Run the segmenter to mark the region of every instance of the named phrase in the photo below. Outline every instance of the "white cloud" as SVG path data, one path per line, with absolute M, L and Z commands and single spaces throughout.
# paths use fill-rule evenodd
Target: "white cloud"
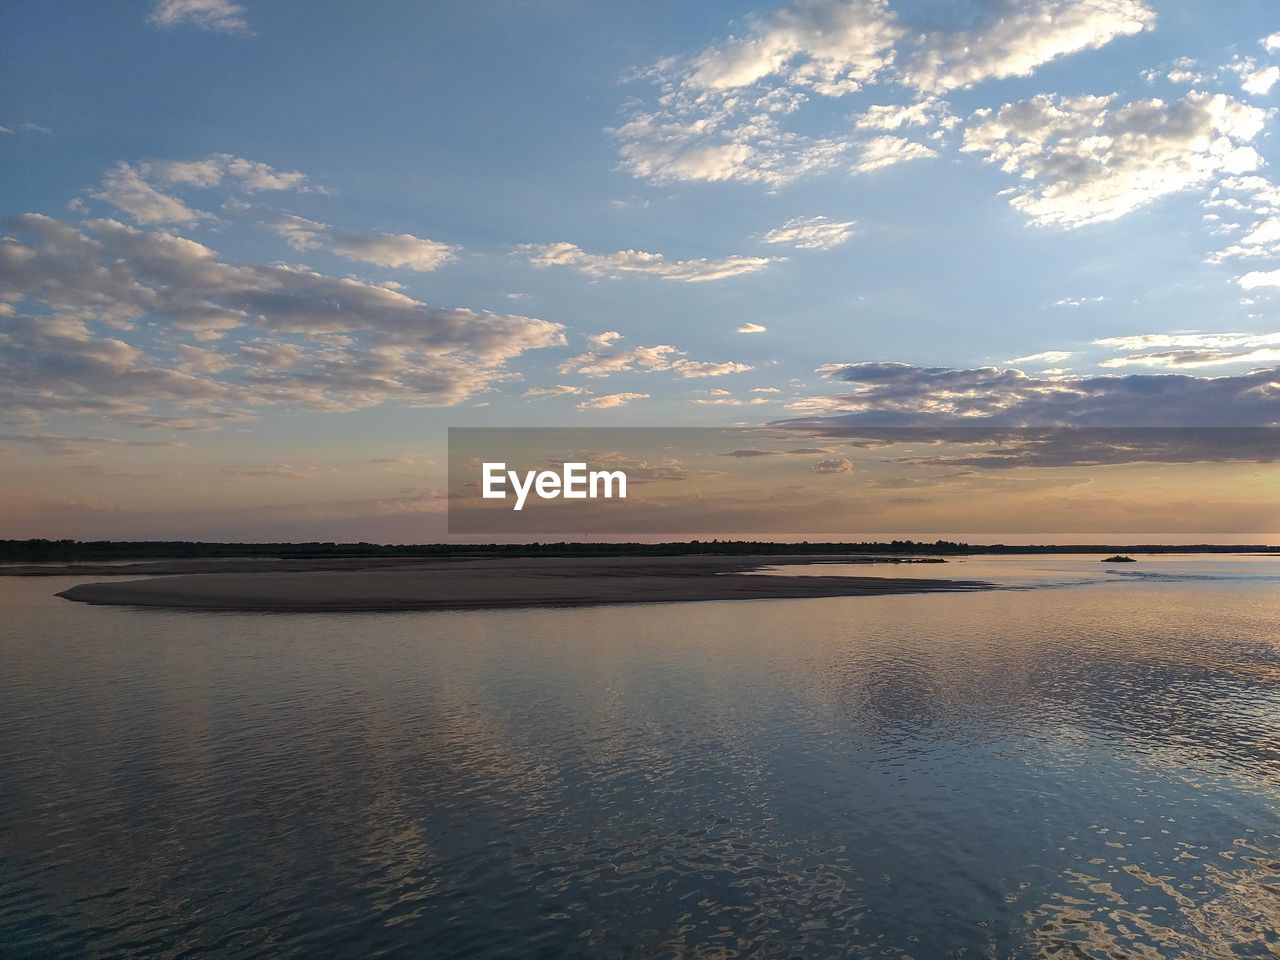
M 843 138 L 812 138 L 784 130 L 766 97 L 749 106 L 738 102 L 737 97 L 729 106 L 709 107 L 700 95 L 687 102 L 675 94 L 662 98 L 666 105 L 655 111 L 637 110 L 627 121 L 610 132 L 618 139 L 623 168 L 635 177 L 656 183 L 737 181 L 758 183 L 777 188 L 803 175 L 837 166 L 849 143 Z
M 572 373 L 593 377 L 604 377 L 615 373 L 632 371 L 638 368 L 644 370 L 666 370 L 670 368 L 671 357 L 681 353 L 672 345 L 660 345 L 608 352 L 608 341 L 592 343 L 592 351 L 566 359 L 559 366 L 559 372 L 567 374 Z
M 1212 232 L 1216 235 L 1242 234 L 1238 240 L 1208 255 L 1207 262 L 1220 263 L 1232 259 L 1273 258 L 1280 254 L 1280 188 L 1264 177 L 1258 176 L 1226 177 L 1214 188 L 1204 206 L 1220 212 L 1205 214 L 1205 221 L 1215 225 Z
M 623 170 L 654 183 L 741 181 L 777 188 L 807 174 L 837 168 L 857 144 L 845 130 L 824 136 L 811 125 L 785 123 L 815 98 L 838 97 L 891 80 L 921 92 L 914 104 L 875 104 L 854 118 L 855 129 L 895 131 L 908 127 L 931 127 L 928 137 L 938 141 L 959 122 L 935 93 L 993 78 L 1030 75 L 1037 66 L 1068 54 L 1098 48 L 1119 37 L 1150 29 L 1155 16 L 1142 0 L 1006 0 L 1002 13 L 974 30 L 934 30 L 910 38 L 885 0 L 797 0 L 783 9 L 751 19 L 745 32 L 711 45 L 691 57 L 669 57 L 630 78 L 654 84 L 654 97 L 634 101 L 624 122 L 610 131 L 616 137 Z M 912 141 L 886 140 L 865 144 L 853 170 L 863 172 L 934 154 L 930 147 Z M 897 66 L 902 50 L 912 50 L 904 67 Z
M 928 126 L 939 124 L 949 128 L 959 122 L 958 118 L 951 116 L 948 103 L 933 96 L 928 96 L 909 104 L 873 105 L 854 118 L 854 127 L 860 129 L 897 130 L 907 127 Z
M 136 222 L 142 224 L 161 224 L 165 223 L 188 224 L 209 215 L 188 206 L 180 200 L 159 191 L 145 180 L 140 169 L 122 161 L 104 176 L 103 185 L 96 191 L 91 191 L 90 195 L 113 205 L 125 213 Z
M 622 334 L 616 331 L 606 331 L 601 333 L 586 335 L 584 339 L 586 340 L 590 348 L 594 351 L 602 351 L 606 349 L 613 343 L 623 338 Z
M 122 161 L 105 174 L 101 187 L 89 195 L 114 205 L 139 224 L 188 224 L 201 219 L 211 219 L 210 214 L 193 208 L 184 201 L 161 191 L 155 183 L 208 189 L 228 183 L 248 192 L 309 189 L 305 174 L 294 171 L 277 171 L 269 165 L 226 154 L 218 154 L 196 161 L 146 161 L 134 164 Z
M 1154 83 L 1163 75 L 1169 83 L 1177 85 L 1199 85 L 1208 82 L 1211 78 L 1198 69 L 1198 61 L 1190 57 L 1180 57 L 1160 69 L 1149 69 L 1142 72 L 1143 78 L 1149 83 Z
M 787 244 L 799 249 L 810 249 L 825 250 L 833 248 L 847 241 L 852 234 L 856 221 L 834 221 L 822 216 L 793 218 L 780 227 L 772 230 L 763 237 L 764 243 L 775 244 Z
M 590 393 L 585 388 L 567 385 L 554 385 L 541 387 L 531 387 L 524 392 L 523 396 L 527 398 L 536 398 L 556 396 L 580 396 Z
M 896 136 L 886 135 L 875 138 L 860 145 L 860 152 L 852 168 L 853 173 L 866 173 L 912 160 L 929 158 L 937 156 L 936 151 L 926 145 Z
M 716 43 L 690 58 L 668 58 L 638 76 L 658 84 L 657 104 L 637 106 L 624 123 L 612 131 L 618 141 L 623 167 L 634 176 L 655 182 L 736 180 L 777 187 L 807 173 L 835 167 L 849 146 L 847 137 L 814 137 L 785 129 L 779 119 L 798 109 L 808 96 L 838 96 L 859 89 L 882 73 L 893 62 L 895 41 L 903 35 L 886 0 L 798 0 L 789 7 L 750 21 L 746 34 Z
M 893 62 L 895 41 L 903 35 L 886 0 L 799 0 L 788 7 L 753 22 L 745 37 L 731 37 L 694 56 L 688 78 L 689 85 L 706 90 L 723 91 L 751 85 L 772 76 L 783 75 L 793 84 L 810 88 L 823 95 L 839 94 L 858 89 Z
M 347 258 L 367 262 L 383 267 L 405 269 L 421 272 L 432 271 L 455 258 L 457 248 L 447 244 L 406 234 L 385 234 L 363 235 L 350 232 L 339 231 L 334 233 L 332 247 L 334 253 Z
M 736 328 L 736 332 L 740 334 L 754 334 L 766 332 L 766 327 L 756 323 L 748 322 L 740 325 Z
M 328 225 L 297 216 L 285 214 L 268 222 L 267 226 L 295 249 L 304 250 L 317 249 L 327 244 L 334 254 L 345 258 L 394 269 L 407 269 L 420 272 L 432 271 L 456 258 L 458 248 L 441 242 L 416 237 L 410 234 L 379 234 L 365 235 L 350 231 L 332 231 Z
M 644 274 L 681 282 L 706 282 L 720 280 L 761 270 L 780 259 L 743 256 L 732 256 L 720 259 L 699 259 L 667 261 L 662 254 L 633 250 L 624 250 L 609 254 L 589 254 L 573 243 L 525 244 L 518 249 L 526 254 L 531 264 L 539 269 L 555 266 L 571 267 L 589 276 L 614 278 L 628 274 Z
M 1280 32 L 1276 32 L 1266 37 L 1259 41 L 1267 52 L 1275 52 L 1280 51 Z
M 1016 189 L 1011 204 L 1038 224 L 1074 227 L 1119 218 L 1163 196 L 1200 186 L 1221 174 L 1238 174 L 1257 168 L 1262 160 L 1250 144 L 1263 129 L 1267 113 L 1225 95 L 1194 92 L 1170 104 L 1156 98 L 1115 105 L 1115 95 L 1064 98 L 1042 95 L 1026 101 L 975 112 L 966 131 L 962 150 L 979 153 L 1028 184 Z
M 778 394 L 782 392 L 779 388 L 773 387 L 755 387 L 757 388 L 752 388 L 750 392 L 762 394 Z
M 1242 288 L 1246 290 L 1275 287 L 1280 287 L 1280 269 L 1267 271 L 1252 271 L 1241 276 L 1237 281 Z
M 1039 353 L 1013 358 L 1005 362 L 1012 364 L 1040 364 L 1044 363 L 1055 364 L 1067 360 L 1073 356 L 1072 352 L 1062 351 L 1046 351 Z
M 231 183 L 250 193 L 269 191 L 303 191 L 309 188 L 309 178 L 299 171 L 280 171 L 268 164 L 222 153 L 191 161 L 152 161 L 142 165 L 143 170 L 170 184 L 181 184 L 203 188 L 211 188 Z
M 266 223 L 266 227 L 282 238 L 293 248 L 300 251 L 317 249 L 323 246 L 322 241 L 329 228 L 327 224 L 294 215 L 284 214 Z
M 1095 296 L 1093 297 L 1070 297 L 1062 298 L 1053 302 L 1050 306 L 1057 307 L 1078 307 L 1090 303 L 1096 303 L 1106 301 L 1106 296 Z
M 592 409 L 609 409 L 623 406 L 634 400 L 648 399 L 651 395 L 643 393 L 626 392 L 610 394 L 579 402 L 576 407 L 583 410 Z
M 148 18 L 149 23 L 162 27 L 171 27 L 188 24 L 207 30 L 228 33 L 246 33 L 249 29 L 243 15 L 245 11 L 243 6 L 230 0 L 156 0 Z
M 1241 87 L 1247 93 L 1258 96 L 1267 95 L 1280 79 L 1280 66 L 1273 65 L 1268 67 L 1252 70 L 1242 75 Z
M 925 34 L 902 72 L 905 83 L 935 93 L 971 86 L 988 79 L 1031 75 L 1037 67 L 1063 56 L 1103 46 L 1120 37 L 1136 34 L 1154 28 L 1156 15 L 1142 0 L 1018 0 L 1007 14 L 982 27 L 967 31 L 942 31 Z
M 683 352 L 668 344 L 617 350 L 611 349 L 615 341 L 622 338 L 620 334 L 611 331 L 586 337 L 591 351 L 569 358 L 560 364 L 559 372 L 566 374 L 574 373 L 592 377 L 604 377 L 616 373 L 638 370 L 653 372 L 670 371 L 682 378 L 710 377 L 749 371 L 751 366 L 736 362 L 694 361 L 683 358 Z
M 694 361 L 683 359 L 672 361 L 669 368 L 683 378 L 711 377 L 750 371 L 753 367 L 746 364 L 728 361 L 724 362 Z

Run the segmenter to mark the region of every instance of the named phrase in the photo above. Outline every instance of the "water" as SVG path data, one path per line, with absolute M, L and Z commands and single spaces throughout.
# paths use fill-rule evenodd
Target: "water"
M 1096 559 L 1002 558 L 1014 586 L 1043 577 L 1075 586 L 965 594 L 428 614 L 264 615 L 94 608 L 52 598 L 73 580 L 0 578 L 0 957 L 42 957 L 818 958 L 833 957 L 1277 957 L 1280 944 L 1280 561 L 1233 558 L 1139 563 L 1143 576 L 1093 574 Z M 963 575 L 959 565 L 917 568 L 920 575 Z

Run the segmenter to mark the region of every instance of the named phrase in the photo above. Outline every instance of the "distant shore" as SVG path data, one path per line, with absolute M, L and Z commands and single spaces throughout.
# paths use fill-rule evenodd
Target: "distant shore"
M 332 612 L 471 609 L 759 599 L 782 599 L 950 592 L 992 589 L 983 581 L 865 576 L 773 576 L 754 573 L 765 567 L 818 562 L 860 564 L 885 562 L 885 558 L 853 558 L 846 556 L 691 556 L 663 557 L 528 558 L 398 561 L 372 559 L 312 561 L 186 561 L 108 566 L 96 565 L 92 573 L 79 564 L 56 569 L 62 575 L 150 574 L 154 579 L 109 581 L 80 584 L 57 594 L 69 600 L 95 604 L 237 611 Z M 52 574 L 56 568 L 46 567 L 27 575 Z
M 884 558 L 957 557 L 985 555 L 1088 554 L 1222 554 L 1233 553 L 1280 554 L 1280 546 L 1240 543 L 1163 544 L 1159 543 L 1032 544 L 970 543 L 948 540 L 835 541 L 703 540 L 639 542 L 633 541 L 546 541 L 527 543 L 451 543 L 391 544 L 322 542 L 89 541 L 36 539 L 0 541 L 0 575 L 13 574 L 13 566 L 85 563 L 158 562 L 210 560 L 330 561 L 337 562 L 356 560 L 412 561 L 416 560 L 549 557 L 582 558 L 610 556 L 632 558 L 711 555 L 736 557 L 828 555 L 854 558 Z

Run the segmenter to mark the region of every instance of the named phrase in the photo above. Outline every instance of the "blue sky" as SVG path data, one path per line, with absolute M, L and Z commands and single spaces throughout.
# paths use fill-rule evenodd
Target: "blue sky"
M 0 449 L 15 534 L 69 513 L 182 532 L 195 504 L 355 503 L 432 497 L 447 425 L 757 424 L 801 415 L 922 421 L 995 416 L 1022 422 L 1273 424 L 1279 418 L 1266 375 L 1280 359 L 1274 292 L 1280 285 L 1280 190 L 1273 184 L 1280 85 L 1280 12 L 1270 3 L 1158 3 L 1153 0 L 798 0 L 792 3 L 383 2 L 376 4 L 142 0 L 118 4 L 17 2 L 0 15 L 0 208 L 6 219 L 0 251 Z

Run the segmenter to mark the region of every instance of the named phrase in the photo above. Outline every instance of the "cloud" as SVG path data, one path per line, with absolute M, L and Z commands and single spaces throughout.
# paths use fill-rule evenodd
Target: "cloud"
M 740 334 L 754 334 L 766 332 L 766 327 L 762 325 L 752 322 L 748 322 L 740 325 L 736 328 L 736 332 Z
M 386 234 L 364 235 L 339 231 L 334 234 L 332 250 L 340 256 L 371 263 L 379 266 L 425 272 L 431 271 L 456 258 L 456 248 L 444 243 L 416 237 L 410 234 Z
M 1271 52 L 1275 52 L 1280 51 L 1280 32 L 1276 32 L 1266 37 L 1259 41 L 1266 51 Z
M 898 130 L 904 127 L 930 126 L 937 124 L 949 128 L 959 123 L 959 119 L 951 116 L 947 102 L 931 95 L 911 103 L 886 105 L 882 104 L 869 106 L 863 113 L 854 117 L 854 126 L 858 129 Z
M 9 221 L 10 234 L 0 239 L 0 299 L 9 303 L 0 343 L 0 406 L 13 414 L 100 413 L 143 425 L 198 424 L 244 416 L 268 404 L 324 410 L 353 409 L 394 401 L 415 405 L 452 405 L 511 377 L 504 364 L 526 351 L 564 343 L 562 325 L 529 317 L 430 306 L 400 292 L 350 278 L 336 278 L 298 267 L 228 263 L 201 243 L 165 232 L 146 232 L 109 219 L 78 226 L 34 213 Z M 237 342 L 218 349 L 194 348 L 185 339 L 214 340 L 234 333 Z M 157 332 L 133 343 L 121 338 L 142 319 Z
M 896 23 L 886 0 L 845 0 L 841 2 L 802 0 L 773 14 L 753 21 L 745 37 L 733 37 L 707 48 L 693 58 L 687 82 L 695 88 L 721 91 L 747 86 L 774 75 L 785 75 L 790 83 L 810 88 L 819 94 L 836 95 L 855 90 L 893 63 L 895 42 L 904 32 Z
M 566 385 L 555 385 L 551 386 L 531 387 L 524 392 L 523 396 L 527 398 L 537 398 L 555 396 L 578 396 L 585 395 L 591 392 L 582 387 Z
M 447 244 L 406 234 L 380 234 L 364 235 L 349 231 L 332 231 L 328 225 L 297 216 L 285 214 L 270 221 L 266 225 L 296 250 L 308 250 L 320 248 L 327 244 L 333 253 L 344 258 L 370 263 L 387 268 L 429 272 L 455 259 L 459 248 Z
M 46 453 L 56 456 L 82 456 L 94 453 L 103 446 L 121 446 L 135 448 L 182 448 L 184 444 L 174 441 L 149 441 L 87 436 L 70 436 L 55 434 L 19 434 L 5 433 L 0 435 L 0 445 L 9 444 L 19 444 L 36 448 Z
M 1177 85 L 1201 85 L 1209 82 L 1211 78 L 1197 69 L 1199 63 L 1196 59 L 1188 57 L 1181 57 L 1172 62 L 1165 73 L 1165 79 L 1170 83 Z M 1160 76 L 1161 70 L 1148 70 L 1143 73 L 1144 78 L 1151 84 Z
M 235 34 L 249 33 L 248 24 L 243 15 L 245 11 L 243 6 L 230 0 L 156 0 L 147 19 L 154 25 L 167 28 L 188 24 L 211 31 Z
M 657 83 L 659 93 L 655 107 L 638 106 L 627 120 L 612 132 L 617 139 L 623 168 L 636 177 L 654 182 L 739 180 L 777 187 L 807 173 L 836 166 L 849 145 L 845 137 L 812 137 L 785 129 L 779 119 L 796 110 L 806 96 L 839 96 L 859 89 L 885 71 L 894 60 L 894 42 L 904 34 L 886 0 L 800 0 L 783 9 L 751 20 L 743 36 L 731 36 L 688 58 L 669 58 L 636 76 Z
M 765 96 L 753 102 L 758 111 L 745 118 L 737 116 L 738 104 L 712 110 L 699 98 L 652 112 L 639 111 L 611 132 L 618 141 L 622 168 L 635 177 L 655 183 L 740 181 L 780 187 L 806 174 L 836 167 L 850 144 L 846 138 L 814 138 L 784 130 L 774 111 L 786 111 L 784 99 Z
M 858 156 L 852 168 L 853 173 L 867 173 L 912 160 L 929 158 L 937 156 L 937 152 L 926 145 L 896 136 L 886 135 L 875 138 L 860 145 Z
M 1050 306 L 1057 307 L 1078 307 L 1090 303 L 1102 302 L 1106 300 L 1106 296 L 1096 296 L 1094 297 L 1074 297 L 1062 298 L 1053 302 Z
M 847 393 L 801 399 L 787 405 L 820 421 L 832 415 L 845 425 L 966 426 L 994 425 L 1013 427 L 1079 426 L 1098 427 L 1207 427 L 1230 426 L 1257 427 L 1280 423 L 1280 369 L 1263 369 L 1236 376 L 1199 378 L 1182 374 L 1034 377 L 1015 369 L 920 367 L 902 363 L 865 362 L 826 365 L 818 369 L 826 379 L 852 387 Z
M 1045 95 L 974 113 L 964 135 L 963 151 L 984 154 L 985 159 L 1028 184 L 1015 189 L 1011 204 L 1037 224 L 1076 227 L 1119 218 L 1164 196 L 1203 185 L 1219 174 L 1239 174 L 1259 167 L 1262 160 L 1250 144 L 1264 128 L 1267 113 L 1222 94 L 1192 93 L 1170 104 L 1156 98 L 1117 105 L 1115 95 L 1066 98 Z
M 1010 359 L 1005 362 L 1012 364 L 1025 363 L 1029 364 L 1048 363 L 1059 363 L 1071 358 L 1073 353 L 1065 351 L 1046 351 L 1039 353 Z
M 812 124 L 787 122 L 815 99 L 839 97 L 890 81 L 917 91 L 917 102 L 904 105 L 875 104 L 854 119 L 855 128 L 894 131 L 907 127 L 932 127 L 935 140 L 958 122 L 936 93 L 994 78 L 1030 75 L 1039 65 L 1152 28 L 1156 16 L 1142 0 L 1015 0 L 978 6 L 1000 8 L 1002 12 L 973 30 L 938 29 L 909 35 L 885 0 L 798 0 L 778 11 L 749 19 L 746 31 L 712 44 L 690 57 L 668 57 L 630 77 L 654 85 L 654 97 L 632 101 L 626 120 L 610 131 L 618 142 L 622 170 L 653 183 L 741 181 L 777 188 L 805 175 L 839 167 L 857 143 L 845 130 L 822 136 Z M 935 154 L 932 147 L 914 141 L 889 138 L 862 144 L 853 171 L 864 172 Z
M 787 244 L 799 249 L 828 250 L 846 242 L 852 234 L 856 221 L 834 221 L 822 216 L 793 218 L 778 228 L 773 229 L 762 238 L 766 244 Z
M 105 174 L 100 188 L 89 193 L 92 197 L 111 204 L 141 225 L 166 224 L 190 224 L 201 219 L 212 219 L 211 214 L 192 208 L 182 200 L 160 190 L 156 184 L 202 188 L 211 188 L 229 184 L 247 192 L 295 190 L 309 189 L 307 176 L 297 171 L 278 171 L 269 165 L 226 154 L 216 154 L 200 160 L 190 161 L 145 161 L 134 164 L 122 161 Z
M 89 195 L 113 205 L 139 224 L 189 224 L 201 219 L 208 218 L 208 214 L 193 209 L 178 199 L 161 192 L 147 182 L 142 175 L 142 168 L 121 162 L 104 176 L 102 186 Z
M 266 222 L 266 227 L 286 241 L 293 249 L 301 251 L 316 249 L 322 247 L 329 227 L 325 224 L 295 215 L 285 214 Z
M 1238 278 L 1237 282 L 1244 290 L 1252 290 L 1264 288 L 1280 287 L 1280 270 L 1271 270 L 1269 271 L 1251 271 Z
M 591 350 L 599 352 L 607 349 L 615 342 L 619 340 L 624 339 L 622 333 L 615 331 L 607 331 L 596 334 L 586 335 L 584 339 L 586 340 Z
M 560 364 L 559 373 L 573 373 L 593 377 L 604 377 L 614 373 L 627 372 L 638 369 L 651 372 L 672 371 L 682 378 L 712 377 L 753 370 L 750 365 L 729 361 L 696 361 L 680 358 L 681 351 L 670 345 L 656 345 L 612 352 L 593 351 L 572 357 Z
M 1259 96 L 1268 94 L 1280 78 L 1280 66 L 1273 65 L 1268 67 L 1252 70 L 1242 75 L 1241 87 L 1244 92 Z
M 143 171 L 165 182 L 203 188 L 211 188 L 231 184 L 249 193 L 275 191 L 305 191 L 312 188 L 308 176 L 298 171 L 280 171 L 268 164 L 223 153 L 192 161 L 150 161 L 139 166 Z
M 757 387 L 753 388 L 752 387 L 750 392 L 764 394 L 778 394 L 782 392 L 779 388 L 773 387 Z
M 603 347 L 593 347 L 592 351 L 572 357 L 562 362 L 558 368 L 560 373 L 574 373 L 592 377 L 604 377 L 615 373 L 632 371 L 637 368 L 648 370 L 666 370 L 670 368 L 671 356 L 680 354 L 676 347 L 669 345 L 658 345 L 650 347 L 640 347 L 612 352 L 603 352 Z
M 623 406 L 634 400 L 648 399 L 651 395 L 643 393 L 625 392 L 605 395 L 588 400 L 582 401 L 577 404 L 578 409 L 609 409 Z
M 14 128 L 6 126 L 0 125 L 0 135 L 14 135 L 15 129 L 21 133 L 48 134 L 52 133 L 51 129 L 45 126 L 31 122 L 21 122 L 14 124 Z
M 852 472 L 853 464 L 849 459 L 842 457 L 838 458 L 830 458 L 821 460 L 811 465 L 810 471 L 819 474 L 840 474 Z
M 614 330 L 600 334 L 588 335 L 586 339 L 591 349 L 587 352 L 567 359 L 559 365 L 559 372 L 567 374 L 572 373 L 594 377 L 603 377 L 616 373 L 638 370 L 653 372 L 672 371 L 682 378 L 712 377 L 752 370 L 750 365 L 729 361 L 696 361 L 683 358 L 683 352 L 671 345 L 662 344 L 649 347 L 641 346 L 629 349 L 613 350 L 613 344 L 623 337 Z
M 1214 188 L 1203 206 L 1213 212 L 1204 215 L 1205 222 L 1215 225 L 1213 232 L 1217 234 L 1241 234 L 1239 239 L 1208 255 L 1207 262 L 1220 263 L 1233 259 L 1273 259 L 1280 254 L 1280 188 L 1264 176 L 1225 177 Z
M 677 373 L 681 378 L 690 378 L 711 377 L 750 371 L 753 367 L 746 364 L 728 361 L 724 362 L 696 361 L 679 359 L 670 363 L 670 369 Z
M 526 255 L 533 266 L 540 269 L 556 266 L 573 268 L 589 276 L 615 278 L 629 274 L 651 275 L 666 280 L 682 282 L 710 282 L 756 272 L 781 259 L 741 256 L 733 256 L 720 259 L 699 259 L 667 261 L 662 254 L 625 250 L 610 254 L 589 254 L 573 243 L 525 244 L 518 249 Z
M 1184 334 L 1152 334 L 1098 339 L 1093 344 L 1118 350 L 1126 355 L 1104 360 L 1100 365 L 1105 368 L 1118 368 L 1133 365 L 1175 368 L 1195 368 L 1237 363 L 1251 363 L 1256 365 L 1280 362 L 1280 333 L 1258 334 L 1236 333 L 1188 333 Z
M 987 79 L 1030 76 L 1037 67 L 1063 56 L 1101 47 L 1116 39 L 1155 28 L 1156 13 L 1139 0 L 1022 0 L 1009 5 L 1010 12 L 975 30 L 934 32 L 924 35 L 901 73 L 904 83 L 934 94 L 972 86 Z
M 294 480 L 305 479 L 308 475 L 307 471 L 293 467 L 288 464 L 281 463 L 261 467 L 243 468 L 225 468 L 220 471 L 222 475 L 229 477 L 255 479 L 285 479 Z

